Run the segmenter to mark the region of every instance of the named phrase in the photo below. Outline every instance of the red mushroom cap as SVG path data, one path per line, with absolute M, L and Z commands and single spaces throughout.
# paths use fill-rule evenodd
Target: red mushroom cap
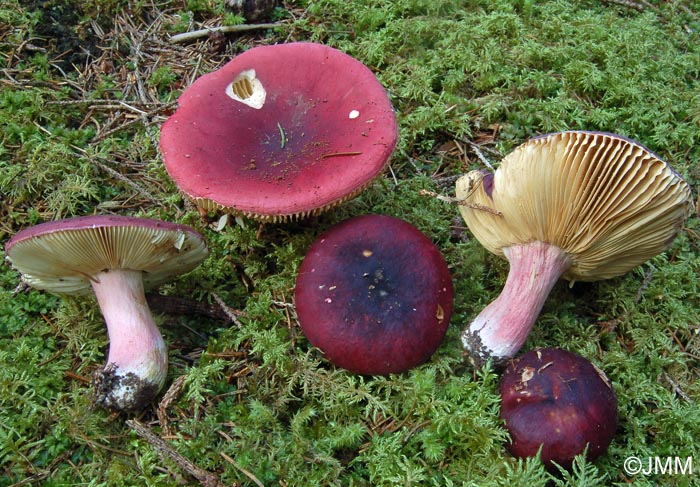
M 295 302 L 301 328 L 311 344 L 321 349 L 329 360 L 338 366 L 357 373 L 383 375 L 405 371 L 426 361 L 439 346 L 448 327 L 453 305 L 453 288 L 451 276 L 441 252 L 425 235 L 412 225 L 398 218 L 379 215 L 365 215 L 341 222 L 319 237 L 311 246 L 300 267 L 295 290 Z
M 335 49 L 320 44 L 300 42 L 253 48 L 239 55 L 220 69 L 199 78 L 180 96 L 178 109 L 162 126 L 160 143 L 167 171 L 180 189 L 200 206 L 209 210 L 217 209 L 260 219 L 276 221 L 318 213 L 358 194 L 384 169 L 396 145 L 397 127 L 395 113 L 384 89 L 370 70 L 359 61 Z
M 530 351 L 510 362 L 502 377 L 499 388 L 502 400 L 501 416 L 512 439 L 507 449 L 516 457 L 535 457 L 541 448 L 541 458 L 547 467 L 554 470 L 553 462 L 565 468 L 570 468 L 576 455 L 583 453 L 587 446 L 587 459 L 592 460 L 604 453 L 612 441 L 617 425 L 617 401 L 610 381 L 605 374 L 588 360 L 576 354 L 557 348 L 544 348 Z

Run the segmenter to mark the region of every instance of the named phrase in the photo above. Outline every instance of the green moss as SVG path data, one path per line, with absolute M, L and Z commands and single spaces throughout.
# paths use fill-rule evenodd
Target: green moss
M 622 468 L 627 457 L 679 456 L 700 462 L 699 437 L 700 290 L 698 286 L 700 235 L 695 215 L 669 251 L 622 277 L 599 283 L 557 283 L 525 347 L 562 346 L 590 358 L 609 375 L 618 394 L 621 424 L 608 454 L 591 464 L 579 459 L 571 473 L 547 474 L 538 459 L 516 461 L 503 449 L 508 437 L 498 418 L 497 371 L 474 371 L 462 358 L 459 334 L 469 320 L 498 295 L 508 273 L 507 263 L 487 253 L 464 227 L 454 206 L 420 194 L 422 189 L 451 194 L 449 177 L 483 165 L 471 142 L 493 163 L 531 135 L 570 128 L 611 131 L 635 138 L 668 160 L 695 187 L 700 180 L 700 10 L 691 1 L 656 2 L 641 12 L 608 2 L 584 1 L 321 0 L 295 3 L 285 28 L 236 37 L 217 47 L 206 42 L 169 47 L 168 36 L 202 20 L 209 24 L 238 22 L 217 2 L 198 0 L 175 5 L 105 0 L 75 3 L 76 16 L 52 2 L 8 3 L 0 8 L 0 21 L 11 26 L 0 38 L 7 76 L 0 94 L 0 240 L 41 221 L 96 212 L 140 215 L 187 223 L 205 235 L 212 255 L 199 267 L 159 291 L 216 305 L 213 292 L 237 313 L 238 325 L 198 315 L 156 315 L 170 349 L 169 380 L 185 375 L 185 384 L 165 411 L 173 435 L 165 438 L 172 448 L 226 483 L 300 486 L 480 485 L 503 486 L 693 485 L 694 477 L 653 473 L 630 478 Z M 201 215 L 180 195 L 164 169 L 157 146 L 159 125 L 170 112 L 162 104 L 176 98 L 192 74 L 207 72 L 254 43 L 314 40 L 338 47 L 368 65 L 385 85 L 399 116 L 400 141 L 389 172 L 356 199 L 318 217 L 287 224 L 260 224 L 233 218 L 219 226 L 219 214 Z M 116 418 L 103 411 L 89 411 L 90 387 L 84 380 L 104 363 L 108 336 L 93 298 L 62 299 L 33 290 L 15 291 L 18 275 L 7 265 L 0 272 L 0 486 L 28 479 L 43 485 L 175 485 L 195 480 Z M 402 217 L 426 233 L 442 249 L 454 278 L 455 310 L 445 341 L 429 362 L 411 371 L 388 377 L 363 377 L 334 368 L 302 335 L 293 310 L 293 292 L 297 269 L 313 239 L 339 221 L 368 212 Z M 86 65 L 63 63 L 57 42 L 40 41 L 42 18 L 64 15 L 67 41 L 86 40 L 93 56 Z M 159 433 L 163 431 L 153 404 L 140 417 Z M 96 16 L 107 37 L 98 39 L 88 18 Z M 62 43 L 80 60 L 87 54 Z

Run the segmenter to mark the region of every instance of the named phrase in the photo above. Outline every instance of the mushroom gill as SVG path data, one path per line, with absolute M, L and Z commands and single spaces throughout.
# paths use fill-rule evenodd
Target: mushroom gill
M 597 132 L 569 131 L 534 138 L 518 147 L 505 157 L 494 174 L 474 170 L 456 181 L 456 196 L 466 204 L 460 205 L 460 212 L 472 233 L 487 250 L 509 260 L 511 268 L 504 292 L 477 317 L 463 334 L 464 345 L 474 361 L 479 363 L 492 355 L 497 361 L 512 357 L 523 344 L 550 290 L 559 277 L 572 281 L 591 281 L 619 276 L 667 249 L 678 234 L 689 213 L 692 199 L 689 185 L 669 165 L 639 143 L 618 135 Z M 485 207 L 496 211 L 481 211 Z

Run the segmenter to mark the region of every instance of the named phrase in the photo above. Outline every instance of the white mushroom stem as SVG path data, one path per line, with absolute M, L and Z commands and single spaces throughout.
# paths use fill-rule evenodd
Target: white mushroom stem
M 462 334 L 463 345 L 471 360 L 477 365 L 483 364 L 491 357 L 495 363 L 500 363 L 514 356 L 525 342 L 552 288 L 561 275 L 571 264 L 571 260 L 561 248 L 545 243 L 537 241 L 526 244 L 515 245 L 502 249 L 510 264 L 510 271 L 501 294 L 482 311 Z
M 97 274 L 91 282 L 107 326 L 110 342 L 107 364 L 103 372 L 98 374 L 96 403 L 112 409 L 125 410 L 140 408 L 153 398 L 163 386 L 167 371 L 167 348 L 146 302 L 141 271 L 113 269 Z

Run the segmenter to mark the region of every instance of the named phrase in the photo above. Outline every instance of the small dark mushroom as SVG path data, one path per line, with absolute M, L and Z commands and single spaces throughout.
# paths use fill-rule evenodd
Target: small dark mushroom
M 555 470 L 554 462 L 564 468 L 570 468 L 575 456 L 587 450 L 587 460 L 594 460 L 606 451 L 616 431 L 618 417 L 616 397 L 609 379 L 603 372 L 588 360 L 576 354 L 557 348 L 544 348 L 530 351 L 509 363 L 502 377 L 499 387 L 501 398 L 501 416 L 511 437 L 507 449 L 516 457 L 534 457 L 541 450 L 541 459 L 550 470 Z
M 398 218 L 378 215 L 365 215 L 341 222 L 319 237 L 310 248 L 299 270 L 295 292 L 295 303 L 301 328 L 311 344 L 321 349 L 329 360 L 338 366 L 357 373 L 383 375 L 405 371 L 426 361 L 440 345 L 449 323 L 453 305 L 453 288 L 451 276 L 441 252 L 425 235 L 412 225 Z

